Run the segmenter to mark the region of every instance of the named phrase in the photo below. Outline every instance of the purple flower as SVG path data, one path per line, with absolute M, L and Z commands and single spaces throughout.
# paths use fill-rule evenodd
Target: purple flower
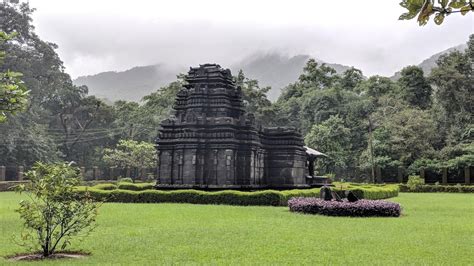
M 399 217 L 401 213 L 401 206 L 397 203 L 380 200 L 360 200 L 356 202 L 352 202 L 344 201 L 340 202 L 336 201 L 326 201 L 319 198 L 309 197 L 305 198 L 301 197 L 289 199 L 288 204 L 290 211 L 295 212 L 299 212 L 311 214 L 318 214 L 332 216 L 344 216 L 363 217 L 374 216 L 395 217 Z

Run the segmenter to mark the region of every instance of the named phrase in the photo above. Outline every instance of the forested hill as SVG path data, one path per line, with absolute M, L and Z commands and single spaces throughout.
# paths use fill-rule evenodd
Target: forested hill
M 105 99 L 109 101 L 124 100 L 139 101 L 144 96 L 149 94 L 159 88 L 168 84 L 176 79 L 176 75 L 183 71 L 182 69 L 172 68 L 168 66 L 157 64 L 158 65 L 142 66 L 135 67 L 125 71 L 118 72 L 114 71 L 104 72 L 93 75 L 79 77 L 72 82 L 77 85 L 87 85 L 89 89 L 89 94 L 97 96 L 99 98 Z
M 74 80 L 74 84 L 79 85 L 87 85 L 89 89 L 89 93 L 98 97 L 106 99 L 110 101 L 125 100 L 139 101 L 144 96 L 149 94 L 159 88 L 168 84 L 176 79 L 176 75 L 187 71 L 187 67 L 174 67 L 164 64 L 135 67 L 125 71 L 118 72 L 114 71 L 98 73 L 94 75 L 82 76 Z M 270 100 L 276 100 L 281 93 L 281 89 L 291 83 L 296 81 L 301 73 L 304 66 L 310 57 L 309 55 L 300 55 L 292 57 L 282 55 L 278 53 L 256 53 L 250 57 L 246 58 L 231 66 L 222 66 L 231 68 L 233 74 L 236 75 L 241 68 L 244 72 L 246 77 L 259 80 L 261 86 L 271 86 L 272 90 L 267 93 Z M 350 67 L 337 64 L 327 64 L 332 67 L 339 73 L 341 73 Z
M 258 80 L 261 87 L 270 86 L 272 88 L 267 94 L 268 98 L 273 101 L 277 99 L 281 93 L 281 89 L 285 87 L 289 84 L 295 82 L 301 74 L 304 67 L 310 56 L 308 55 L 299 55 L 291 57 L 276 53 L 257 53 L 244 59 L 230 68 L 235 75 L 241 68 L 247 77 Z M 333 68 L 340 74 L 351 67 L 338 64 L 325 63 L 329 66 Z M 318 63 L 324 63 L 323 61 L 317 60 Z
M 134 67 L 128 70 L 119 72 L 114 71 L 98 73 L 94 75 L 82 76 L 74 80 L 74 85 L 87 85 L 89 89 L 89 93 L 96 96 L 110 101 L 123 100 L 140 101 L 142 97 L 149 94 L 159 88 L 168 84 L 176 79 L 176 74 L 187 72 L 187 67 L 174 67 L 164 64 Z M 235 76 L 241 68 L 244 72 L 246 77 L 258 80 L 261 87 L 270 86 L 272 88 L 267 94 L 268 98 L 273 101 L 276 100 L 281 93 L 281 89 L 297 80 L 310 56 L 308 55 L 299 55 L 291 57 L 277 53 L 264 53 L 260 52 L 248 57 L 233 65 L 229 66 Z M 425 76 L 429 74 L 432 68 L 436 66 L 436 60 L 443 54 L 456 50 L 464 50 L 467 46 L 463 44 L 448 49 L 439 53 L 435 54 L 422 62 L 418 65 L 423 69 Z M 340 74 L 350 67 L 339 64 L 325 63 Z M 398 79 L 401 73 L 397 72 L 391 79 Z M 323 63 L 320 59 L 316 61 Z
M 467 48 L 467 44 L 462 44 L 457 46 L 449 48 L 441 52 L 437 53 L 426 59 L 417 65 L 418 66 L 422 69 L 426 77 L 427 76 L 428 76 L 433 68 L 436 67 L 436 62 L 441 55 L 446 54 L 453 51 L 463 51 Z M 391 78 L 396 80 L 396 79 L 400 78 L 400 72 L 396 72 Z

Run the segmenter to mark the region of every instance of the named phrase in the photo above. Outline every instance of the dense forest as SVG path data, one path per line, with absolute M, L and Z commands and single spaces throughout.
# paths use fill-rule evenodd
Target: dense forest
M 319 63 L 314 59 L 309 59 L 297 81 L 286 86 L 276 102 L 272 103 L 267 96 L 270 87 L 261 87 L 257 80 L 246 78 L 242 71 L 235 73 L 235 82 L 242 87 L 247 111 L 255 114 L 257 121 L 266 126 L 292 126 L 300 129 L 307 145 L 327 154 L 328 158 L 319 162 L 320 169 L 347 179 L 357 179 L 360 172 L 368 171 L 375 165 L 382 167 L 403 167 L 415 173 L 421 166 L 438 170 L 442 167 L 459 168 L 474 164 L 473 82 L 474 48 L 474 34 L 468 37 L 466 51 L 454 51 L 439 58 L 436 67 L 425 75 L 420 67 L 408 66 L 402 69 L 397 80 L 379 76 L 365 78 L 359 69 L 351 68 L 340 74 L 328 65 Z M 22 74 L 22 84 L 28 91 L 28 101 L 21 112 L 6 112 L 6 120 L 0 123 L 0 165 L 12 166 L 21 165 L 28 167 L 37 161 L 74 161 L 79 165 L 91 165 L 104 166 L 104 150 L 115 147 L 121 139 L 154 142 L 160 122 L 168 116 L 173 104 L 175 95 L 185 82 L 181 73 L 176 80 L 146 96 L 140 102 L 120 101 L 109 104 L 98 98 L 88 94 L 88 87 L 74 85 L 55 49 L 57 45 L 43 40 L 35 33 L 31 17 L 33 10 L 26 4 L 0 4 L 0 30 L 12 37 L 0 44 L 0 50 L 5 52 L 0 72 L 5 73 L 11 70 Z

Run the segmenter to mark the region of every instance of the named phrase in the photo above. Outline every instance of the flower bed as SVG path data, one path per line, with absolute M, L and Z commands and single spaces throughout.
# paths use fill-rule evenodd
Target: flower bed
M 381 200 L 360 200 L 356 202 L 352 202 L 344 201 L 340 202 L 336 201 L 327 201 L 317 198 L 307 198 L 299 197 L 297 198 L 293 198 L 288 201 L 288 205 L 291 212 L 298 212 L 310 214 L 318 214 L 332 216 L 341 216 L 364 217 L 374 216 L 391 217 L 398 217 L 401 213 L 401 208 L 400 204 Z

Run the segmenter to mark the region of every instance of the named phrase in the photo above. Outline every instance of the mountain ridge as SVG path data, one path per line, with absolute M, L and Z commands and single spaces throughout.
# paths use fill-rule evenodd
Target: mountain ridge
M 163 63 L 144 66 L 136 66 L 124 71 L 110 71 L 102 72 L 92 75 L 81 76 L 73 80 L 75 85 L 86 85 L 89 89 L 90 94 L 111 101 L 121 100 L 140 101 L 142 97 L 151 93 L 175 80 L 177 75 L 187 71 L 187 67 L 177 66 L 173 66 Z M 306 62 L 313 56 L 302 54 L 291 56 L 276 52 L 257 52 L 236 62 L 229 67 L 235 76 L 241 68 L 246 77 L 258 80 L 260 87 L 271 86 L 268 96 L 270 100 L 275 101 L 281 93 L 281 89 L 296 81 L 301 74 Z M 466 46 L 464 43 L 435 54 L 418 64 L 424 71 L 427 76 L 432 68 L 436 66 L 436 60 L 443 54 L 456 50 L 463 50 Z M 339 75 L 351 67 L 345 65 L 325 62 L 317 59 L 317 63 L 323 63 L 335 69 Z M 391 78 L 397 80 L 400 74 L 398 70 Z
M 441 55 L 449 53 L 455 51 L 463 51 L 467 48 L 467 44 L 462 44 L 455 46 L 442 51 L 435 54 L 424 60 L 418 64 L 416 66 L 420 67 L 423 71 L 425 76 L 428 76 L 433 68 L 436 67 L 436 62 Z M 391 79 L 396 80 L 401 77 L 400 76 L 401 70 L 395 73 L 391 78 L 390 76 Z
M 81 76 L 72 81 L 77 85 L 87 85 L 91 94 L 109 101 L 124 100 L 140 101 L 142 97 L 151 93 L 175 80 L 178 74 L 186 72 L 187 68 L 183 67 L 171 66 L 161 63 L 159 64 L 133 67 L 123 71 L 108 71 L 90 75 Z M 265 52 L 258 52 L 230 65 L 229 68 L 235 76 L 241 68 L 246 77 L 258 80 L 261 87 L 269 86 L 273 89 L 269 90 L 268 96 L 272 101 L 276 100 L 285 86 L 296 81 L 300 75 L 306 63 L 312 56 L 306 55 L 300 55 L 290 56 L 275 52 L 263 53 Z M 338 64 L 326 63 L 328 65 L 334 68 L 339 74 L 350 67 Z M 316 60 L 320 63 L 325 63 L 321 60 Z

